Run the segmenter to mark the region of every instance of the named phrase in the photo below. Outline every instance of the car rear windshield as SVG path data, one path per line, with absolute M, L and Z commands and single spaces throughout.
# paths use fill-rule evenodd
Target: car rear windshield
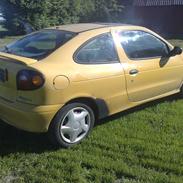
M 4 47 L 1 51 L 4 52 L 20 56 L 31 58 L 39 60 L 44 58 L 50 54 L 55 50 L 63 45 L 71 39 L 77 34 L 75 33 L 65 31 L 57 30 L 44 30 L 34 33 L 33 33 L 23 38 Z

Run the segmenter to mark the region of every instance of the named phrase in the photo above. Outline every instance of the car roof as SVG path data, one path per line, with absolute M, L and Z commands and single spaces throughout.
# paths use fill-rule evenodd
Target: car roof
M 87 31 L 92 30 L 103 28 L 118 26 L 130 26 L 126 24 L 114 23 L 80 23 L 78 24 L 73 24 L 63 25 L 52 27 L 50 28 L 53 29 L 54 29 L 66 31 L 70 32 L 79 33 Z

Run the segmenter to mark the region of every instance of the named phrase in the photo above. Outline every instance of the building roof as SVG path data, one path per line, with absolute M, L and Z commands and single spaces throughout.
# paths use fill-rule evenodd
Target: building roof
M 72 24 L 64 25 L 53 27 L 50 28 L 57 29 L 65 31 L 73 32 L 78 33 L 88 31 L 90 30 L 103 28 L 117 26 L 123 26 L 126 24 L 110 23 L 82 23 L 78 24 Z
M 166 6 L 179 5 L 183 5 L 183 0 L 134 0 L 133 5 L 136 6 Z

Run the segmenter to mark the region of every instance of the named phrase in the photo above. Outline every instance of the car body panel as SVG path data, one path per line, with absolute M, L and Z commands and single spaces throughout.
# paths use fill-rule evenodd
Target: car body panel
M 173 60 L 179 60 L 179 58 L 173 59 L 173 58 L 168 61 L 168 62 L 166 66 L 161 67 L 160 64 L 161 60 L 159 59 L 154 59 L 146 61 L 140 61 L 140 63 L 133 63 L 129 62 L 131 66 L 131 68 L 127 68 L 126 70 L 127 90 L 130 102 L 131 101 L 136 102 L 141 101 L 161 95 L 170 92 L 174 90 L 179 89 L 182 82 L 182 72 L 183 66 L 179 63 L 178 62 L 176 66 L 176 61 Z M 140 72 L 136 75 L 130 75 L 129 73 L 132 68 L 134 68 Z
M 54 116 L 56 111 L 57 111 L 64 105 L 51 105 L 37 106 L 29 105 L 17 102 L 10 102 L 1 98 L 0 99 L 0 118 L 5 122 L 19 129 L 20 129 L 31 132 L 45 132 L 48 130 L 50 123 Z
M 4 99 L 0 99 L 0 108 L 3 109 L 0 113 L 0 118 L 5 119 L 8 123 L 24 130 L 36 132 L 43 132 L 47 131 L 52 120 L 56 113 L 67 103 L 75 99 L 83 98 L 90 99 L 94 101 L 101 100 L 105 102 L 108 111 L 105 115 L 110 115 L 155 99 L 161 98 L 179 92 L 182 85 L 183 77 L 182 71 L 183 69 L 183 60 L 182 55 L 172 57 L 168 60 L 163 60 L 159 58 L 137 61 L 130 60 L 116 37 L 116 33 L 119 31 L 132 30 L 141 30 L 149 32 L 163 40 L 170 48 L 174 48 L 172 45 L 155 33 L 145 28 L 136 26 L 118 26 L 105 26 L 93 27 L 89 30 L 82 28 L 78 28 L 76 32 L 82 29 L 82 32 L 78 32 L 78 35 L 73 38 L 61 47 L 42 60 L 38 61 L 17 56 L 4 55 L 18 60 L 26 64 L 25 65 L 17 64 L 13 65 L 13 63 L 7 68 L 12 68 L 14 79 L 11 80 L 12 86 Z M 119 58 L 119 62 L 111 64 L 80 64 L 76 63 L 74 56 L 77 50 L 86 42 L 96 36 L 104 34 L 105 33 L 111 33 L 114 40 Z M 42 73 L 45 78 L 45 83 L 43 87 L 37 90 L 31 91 L 16 91 L 16 84 L 15 76 L 18 71 L 25 67 L 31 70 L 36 70 Z M 139 70 L 138 74 L 133 76 L 128 73 L 133 69 Z M 64 26 L 64 30 L 71 30 L 74 26 L 68 28 Z M 9 101 L 7 101 L 9 96 L 13 98 Z M 62 30 L 62 26 L 57 29 Z

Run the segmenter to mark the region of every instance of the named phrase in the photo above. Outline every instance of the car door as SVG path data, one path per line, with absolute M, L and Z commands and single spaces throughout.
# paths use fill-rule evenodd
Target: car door
M 162 40 L 158 37 L 151 33 L 141 30 L 127 30 L 123 31 L 119 31 L 115 33 L 116 40 L 120 43 L 120 48 L 122 53 L 124 51 L 126 56 L 121 61 L 125 63 L 124 65 L 126 80 L 127 90 L 128 96 L 130 101 L 134 102 L 138 102 L 146 100 L 169 93 L 178 91 L 182 82 L 183 70 L 183 61 L 181 56 L 167 57 L 168 54 L 172 48 Z

